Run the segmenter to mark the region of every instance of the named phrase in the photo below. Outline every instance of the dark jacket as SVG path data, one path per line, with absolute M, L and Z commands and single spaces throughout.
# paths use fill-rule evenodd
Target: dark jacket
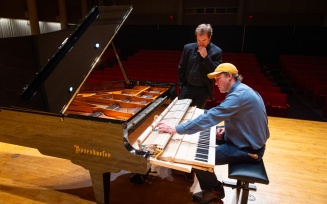
M 190 70 L 196 62 L 197 58 L 201 61 L 198 64 L 200 72 L 201 80 L 207 87 L 211 98 L 213 97 L 213 80 L 208 78 L 206 74 L 213 72 L 222 61 L 222 50 L 217 46 L 211 42 L 206 47 L 208 55 L 204 58 L 197 52 L 198 48 L 198 44 L 194 43 L 186 44 L 184 47 L 183 52 L 178 68 L 178 85 L 181 87 L 187 83 L 187 79 L 189 75 Z

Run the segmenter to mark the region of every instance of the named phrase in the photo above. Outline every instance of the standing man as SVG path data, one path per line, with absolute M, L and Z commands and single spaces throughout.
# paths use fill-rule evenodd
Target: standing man
M 215 80 L 215 85 L 217 85 L 221 93 L 227 93 L 226 98 L 221 104 L 208 110 L 203 114 L 192 120 L 175 126 L 169 125 L 164 122 L 160 122 L 158 126 L 159 132 L 165 132 L 173 134 L 177 132 L 179 134 L 192 134 L 207 129 L 224 121 L 225 128 L 217 128 L 216 136 L 219 146 L 216 146 L 215 159 L 215 164 L 218 165 L 241 162 L 257 162 L 261 160 L 264 154 L 266 142 L 270 135 L 268 127 L 268 121 L 264 103 L 260 95 L 247 85 L 241 83 L 242 77 L 234 65 L 229 63 L 222 63 L 212 73 L 208 74 L 208 78 Z M 223 186 L 214 173 L 197 169 L 193 169 L 197 177 L 202 191 L 193 194 L 193 201 L 202 204 L 209 203 L 214 200 L 222 199 L 225 195 Z
M 213 81 L 207 78 L 207 74 L 213 72 L 216 67 L 221 63 L 222 59 L 222 50 L 214 44 L 211 41 L 213 31 L 210 24 L 200 24 L 195 31 L 195 35 L 198 43 L 191 43 L 184 46 L 183 52 L 178 68 L 178 84 L 181 88 L 180 93 L 180 99 L 192 99 L 192 106 L 196 106 L 198 108 L 204 109 L 204 108 L 209 97 L 213 97 Z

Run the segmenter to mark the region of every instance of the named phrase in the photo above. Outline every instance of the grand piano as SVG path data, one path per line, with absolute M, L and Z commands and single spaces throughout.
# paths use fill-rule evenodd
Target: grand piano
M 110 173 L 124 170 L 139 174 L 146 174 L 150 167 L 148 152 L 134 148 L 129 141 L 129 136 L 159 107 L 170 100 L 174 92 L 175 84 L 133 80 L 129 79 L 119 58 L 113 40 L 132 10 L 132 6 L 115 6 L 111 7 L 94 7 L 81 22 L 78 26 L 65 30 L 52 33 L 25 37 L 22 41 L 16 37 L 15 41 L 28 42 L 33 49 L 24 51 L 28 57 L 33 63 L 5 60 L 1 62 L 0 71 L 0 142 L 14 144 L 38 149 L 41 154 L 66 159 L 89 170 L 97 203 L 109 203 Z M 109 46 L 114 49 L 124 80 L 87 83 L 89 78 Z M 53 49 L 45 49 L 43 45 L 52 45 Z

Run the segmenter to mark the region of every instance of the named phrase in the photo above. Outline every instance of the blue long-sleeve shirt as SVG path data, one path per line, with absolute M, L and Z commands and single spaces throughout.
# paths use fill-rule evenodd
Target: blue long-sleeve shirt
M 268 121 L 264 103 L 260 95 L 251 88 L 237 80 L 231 88 L 223 102 L 218 106 L 212 108 L 193 120 L 177 125 L 176 128 L 177 133 L 182 134 L 192 134 L 209 128 L 216 125 L 224 120 L 225 130 L 225 134 L 224 139 L 228 142 L 232 143 L 240 148 L 247 147 L 254 149 L 259 149 L 265 144 L 270 135 L 268 127 Z

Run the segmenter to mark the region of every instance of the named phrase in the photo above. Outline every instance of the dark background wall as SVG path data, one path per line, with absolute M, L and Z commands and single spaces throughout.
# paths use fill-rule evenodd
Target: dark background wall
M 327 48 L 327 27 L 317 26 L 250 26 L 240 25 L 238 26 L 213 26 L 213 34 L 212 41 L 224 50 L 224 52 L 236 52 L 253 53 L 263 60 L 269 61 L 276 60 L 280 54 L 299 55 L 311 55 L 322 56 L 327 55 L 326 46 Z M 128 25 L 123 26 L 114 40 L 117 45 L 129 54 L 134 52 L 139 49 L 165 49 L 182 50 L 184 43 L 195 42 L 195 38 L 194 31 L 197 25 L 167 25 L 163 26 L 153 25 L 142 26 Z
M 126 24 L 141 25 L 194 25 L 205 22 L 215 25 L 248 25 L 279 26 L 283 25 L 300 26 L 327 26 L 327 0 L 227 0 L 166 0 L 162 1 L 154 0 L 64 0 L 67 13 L 67 20 L 69 24 L 78 24 L 88 11 L 94 6 L 102 5 L 106 6 L 117 5 L 133 5 L 133 11 Z M 6 18 L 25 19 L 29 17 L 27 2 L 34 1 L 36 2 L 37 15 L 40 21 L 59 22 L 60 18 L 58 0 L 0 0 L 0 17 Z
M 151 0 L 65 0 L 68 22 L 71 28 L 77 24 L 93 6 L 102 5 L 106 6 L 117 5 L 133 5 L 133 11 L 120 30 L 114 40 L 118 48 L 128 55 L 139 49 L 165 49 L 182 50 L 184 44 L 195 41 L 194 30 L 199 23 L 211 23 L 214 31 L 212 41 L 222 48 L 224 52 L 236 52 L 255 53 L 261 60 L 276 60 L 280 54 L 315 55 L 326 55 L 327 39 L 327 0 L 321 0 L 232 0 L 167 0 L 163 1 Z M 24 19 L 28 19 L 27 0 L 0 0 L 0 17 Z M 60 22 L 58 0 L 35 0 L 37 7 L 37 13 L 40 21 Z M 20 43 L 11 47 L 0 46 L 4 54 L 9 49 L 19 49 Z M 60 34 L 60 39 L 55 39 L 50 43 L 42 43 L 43 49 L 54 42 L 61 42 L 65 39 Z

